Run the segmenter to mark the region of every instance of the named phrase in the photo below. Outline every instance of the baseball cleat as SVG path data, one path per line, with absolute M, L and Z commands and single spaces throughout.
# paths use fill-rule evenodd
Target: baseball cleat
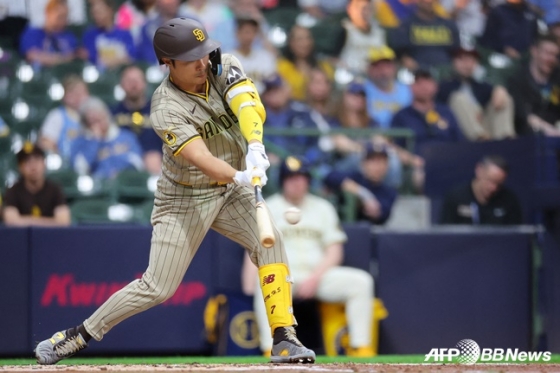
M 50 338 L 39 343 L 34 351 L 38 364 L 45 365 L 50 365 L 55 364 L 61 360 L 69 357 L 88 346 L 87 342 L 83 338 L 79 333 L 72 336 L 67 335 L 67 331 L 61 331 L 56 333 Z
M 278 343 L 274 343 L 271 352 L 271 363 L 306 363 L 310 364 L 315 362 L 316 356 L 314 352 L 304 346 L 298 339 L 293 327 L 280 327 L 274 331 L 275 336 L 274 340 L 280 339 Z

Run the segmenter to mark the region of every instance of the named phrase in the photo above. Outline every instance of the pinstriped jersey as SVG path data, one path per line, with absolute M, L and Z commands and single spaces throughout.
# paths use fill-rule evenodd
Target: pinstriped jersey
M 198 94 L 186 92 L 175 86 L 167 76 L 154 93 L 152 99 L 150 119 L 154 129 L 163 141 L 163 151 L 162 176 L 179 184 L 195 186 L 215 182 L 193 165 L 188 163 L 180 154 L 181 150 L 192 140 L 200 138 L 204 141 L 210 152 L 216 157 L 223 160 L 238 170 L 245 168 L 245 157 L 247 149 L 247 142 L 242 136 L 236 115 L 231 110 L 225 100 L 225 95 L 229 88 L 247 78 L 237 58 L 230 54 L 223 54 L 222 59 L 222 72 L 221 76 L 214 76 L 209 70 L 206 85 L 206 94 Z

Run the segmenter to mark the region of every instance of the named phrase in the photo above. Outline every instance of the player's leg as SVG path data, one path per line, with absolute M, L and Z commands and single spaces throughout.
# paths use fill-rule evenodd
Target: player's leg
M 201 242 L 225 199 L 222 188 L 209 191 L 205 199 L 198 199 L 192 194 L 201 192 L 177 187 L 176 199 L 156 199 L 152 220 L 153 228 L 148 268 L 140 279 L 133 281 L 115 293 L 86 320 L 78 327 L 55 333 L 53 337 L 39 343 L 35 352 L 39 364 L 54 364 L 86 347 L 90 337 L 99 340 L 117 324 L 128 318 L 163 302 L 174 294 L 179 285 Z
M 264 301 L 268 323 L 273 337 L 273 344 L 271 354 L 271 362 L 294 363 L 298 362 L 311 363 L 315 361 L 315 353 L 303 346 L 296 336 L 294 328 L 297 324 L 293 314 L 291 287 L 291 278 L 289 272 L 288 263 L 281 234 L 272 221 L 276 241 L 274 246 L 268 249 L 260 245 L 254 202 L 254 193 L 251 188 L 236 186 L 228 193 L 228 198 L 214 223 L 212 228 L 246 248 L 253 262 L 258 267 L 259 285 Z
M 373 280 L 372 276 L 365 271 L 359 269 L 347 267 L 333 267 L 324 274 L 319 284 L 317 291 L 317 299 L 326 302 L 339 302 L 345 304 L 345 310 L 348 327 L 350 343 L 350 348 L 349 355 L 366 357 L 373 356 L 373 350 L 371 345 L 373 301 L 374 297 Z

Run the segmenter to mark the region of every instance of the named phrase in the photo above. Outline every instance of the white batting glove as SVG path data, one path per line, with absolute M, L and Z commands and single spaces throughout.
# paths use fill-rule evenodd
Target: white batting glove
M 260 170 L 266 171 L 270 167 L 270 163 L 266 154 L 264 144 L 255 142 L 248 145 L 248 152 L 246 156 L 246 165 L 248 169 L 257 168 L 262 169 Z
M 261 186 L 266 185 L 268 179 L 265 172 L 261 169 L 256 167 L 254 168 L 249 168 L 244 171 L 237 171 L 233 179 L 237 185 L 253 187 L 252 180 L 255 177 L 260 177 Z

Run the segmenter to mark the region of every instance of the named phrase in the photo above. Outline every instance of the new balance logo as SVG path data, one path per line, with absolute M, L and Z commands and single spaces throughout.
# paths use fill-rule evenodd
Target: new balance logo
M 263 281 L 262 285 L 270 284 L 270 283 L 274 282 L 275 278 L 275 274 L 270 274 L 272 275 L 265 276 L 263 277 Z

